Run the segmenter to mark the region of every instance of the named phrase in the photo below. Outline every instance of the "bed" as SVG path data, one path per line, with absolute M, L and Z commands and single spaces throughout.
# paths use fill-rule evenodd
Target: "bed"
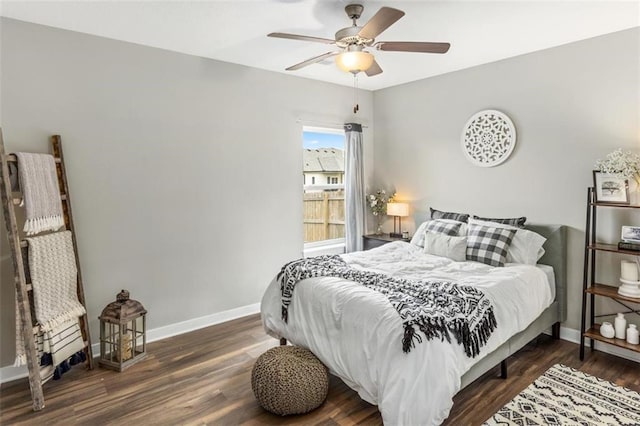
M 479 288 L 493 304 L 498 325 L 476 356 L 468 356 L 462 345 L 435 338 L 414 345 L 408 353 L 402 349 L 403 322 L 384 295 L 351 281 L 336 277 L 316 277 L 298 281 L 291 297 L 287 320 L 283 320 L 280 282 L 274 278 L 263 297 L 261 307 L 263 326 L 270 335 L 310 349 L 327 367 L 365 400 L 379 407 L 385 424 L 440 424 L 446 419 L 453 403 L 452 398 L 458 391 L 507 358 L 541 333 L 551 328 L 555 337 L 559 336 L 559 323 L 566 319 L 566 227 L 559 225 L 527 225 L 526 229 L 545 237 L 544 254 L 535 265 L 511 264 L 498 268 L 474 262 L 455 262 L 449 259 L 422 253 L 422 248 L 405 242 L 394 242 L 366 252 L 351 253 L 341 256 L 351 267 L 412 279 L 418 276 L 459 282 Z

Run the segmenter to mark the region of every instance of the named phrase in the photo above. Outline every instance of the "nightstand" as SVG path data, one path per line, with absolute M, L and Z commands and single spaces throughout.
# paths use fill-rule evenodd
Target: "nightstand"
M 367 250 L 381 246 L 390 242 L 399 241 L 409 242 L 411 239 L 406 239 L 394 237 L 390 237 L 389 234 L 383 234 L 377 235 L 375 234 L 363 235 L 363 250 Z

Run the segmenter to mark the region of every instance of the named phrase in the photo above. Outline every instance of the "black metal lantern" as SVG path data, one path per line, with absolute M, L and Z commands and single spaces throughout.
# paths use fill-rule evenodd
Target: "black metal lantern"
M 146 357 L 146 310 L 140 302 L 129 298 L 128 290 L 122 290 L 117 296 L 115 301 L 105 307 L 100 317 L 100 356 L 99 363 L 101 367 L 122 371 Z

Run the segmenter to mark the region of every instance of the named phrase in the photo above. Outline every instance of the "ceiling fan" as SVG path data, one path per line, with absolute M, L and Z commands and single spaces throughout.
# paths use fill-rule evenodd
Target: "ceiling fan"
M 356 22 L 362 14 L 364 7 L 359 4 L 350 4 L 345 7 L 345 12 L 352 21 L 354 25 L 338 30 L 333 39 L 276 32 L 267 35 L 271 37 L 315 42 L 327 44 L 333 44 L 339 47 L 341 51 L 331 51 L 304 61 L 286 68 L 287 71 L 293 71 L 321 61 L 327 58 L 335 56 L 337 65 L 343 70 L 356 74 L 364 71 L 369 77 L 382 73 L 383 71 L 372 54 L 364 49 L 369 48 L 384 51 L 392 51 L 446 54 L 450 47 L 450 43 L 438 42 L 384 41 L 375 42 L 375 38 L 406 14 L 400 10 L 388 7 L 383 7 L 363 26 L 358 26 Z

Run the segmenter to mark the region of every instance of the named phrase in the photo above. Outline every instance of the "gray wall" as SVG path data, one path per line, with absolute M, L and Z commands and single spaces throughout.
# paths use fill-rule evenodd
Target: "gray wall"
M 2 129 L 8 151 L 46 151 L 49 134 L 62 134 L 68 172 L 93 339 L 97 343 L 97 316 L 122 287 L 148 308 L 150 329 L 259 302 L 265 288 L 283 263 L 302 254 L 302 125 L 297 119 L 340 123 L 351 120 L 353 93 L 350 88 L 42 26 L 2 19 L 1 72 Z M 2 229 L 0 366 L 13 363 L 14 331 L 12 272 L 3 225 Z M 372 93 L 361 92 L 357 121 L 370 125 L 365 131 L 366 165 L 370 171 L 373 159 Z
M 640 149 L 640 29 L 636 28 L 408 84 L 374 92 L 374 119 L 376 124 L 374 173 L 376 182 L 395 186 L 400 198 L 411 201 L 414 208 L 414 223 L 407 223 L 409 229 L 424 218 L 429 206 L 445 210 L 475 213 L 479 215 L 508 217 L 526 215 L 531 222 L 563 224 L 569 226 L 569 315 L 566 326 L 579 329 L 584 236 L 586 188 L 592 184 L 591 172 L 595 161 L 618 147 L 636 150 Z M 516 126 L 518 137 L 515 150 L 507 162 L 495 168 L 478 168 L 466 160 L 460 146 L 461 130 L 470 116 L 483 109 L 497 109 L 509 115 Z M 599 219 L 602 241 L 617 242 L 621 224 L 639 223 L 640 217 L 631 212 L 603 211 Z M 620 256 L 602 256 L 603 277 L 618 278 Z

